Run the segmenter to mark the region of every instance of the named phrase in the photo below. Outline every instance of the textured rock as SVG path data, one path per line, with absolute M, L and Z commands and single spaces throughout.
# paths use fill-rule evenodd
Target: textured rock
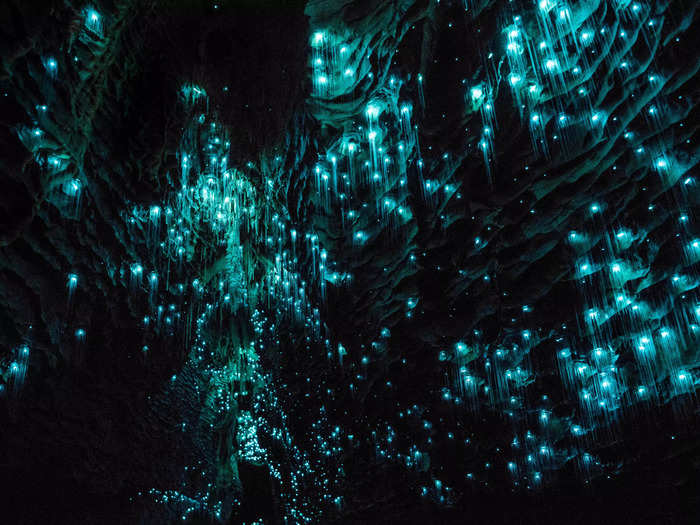
M 691 43 L 698 16 L 693 2 L 520 2 L 313 0 L 306 2 L 31 2 L 11 0 L 1 7 L 0 168 L 4 191 L 0 201 L 0 419 L 2 477 L 16 522 L 157 523 L 184 521 L 248 523 L 501 522 L 691 522 L 698 512 L 697 481 L 698 284 L 697 75 L 700 62 Z

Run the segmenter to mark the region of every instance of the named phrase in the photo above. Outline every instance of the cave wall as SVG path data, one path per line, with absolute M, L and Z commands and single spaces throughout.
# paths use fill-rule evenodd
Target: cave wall
M 465 515 L 497 521 L 675 521 L 696 515 L 698 336 L 697 130 L 698 58 L 691 41 L 697 12 L 693 2 L 496 2 L 438 1 L 150 2 L 7 2 L 1 7 L 0 168 L 6 191 L 0 201 L 0 357 L 2 475 L 18 521 L 296 523 L 461 522 Z

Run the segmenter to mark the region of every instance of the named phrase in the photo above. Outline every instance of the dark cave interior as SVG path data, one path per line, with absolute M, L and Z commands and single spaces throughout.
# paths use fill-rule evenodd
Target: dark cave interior
M 0 7 L 0 355 L 0 481 L 5 523 L 203 523 L 210 524 L 383 523 L 697 523 L 700 519 L 700 225 L 697 4 L 688 0 L 5 0 Z

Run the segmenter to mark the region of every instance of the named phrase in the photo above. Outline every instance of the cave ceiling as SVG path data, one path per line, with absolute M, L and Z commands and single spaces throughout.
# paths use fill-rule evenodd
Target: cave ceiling
M 11 523 L 476 523 L 696 523 L 700 518 L 700 432 L 697 392 L 700 381 L 700 273 L 697 4 L 691 1 L 568 0 L 220 0 L 7 0 L 0 5 L 0 475 Z

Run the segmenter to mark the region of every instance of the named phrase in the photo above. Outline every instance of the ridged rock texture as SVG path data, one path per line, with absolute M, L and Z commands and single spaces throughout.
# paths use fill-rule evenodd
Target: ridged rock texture
M 697 523 L 699 516 L 700 273 L 697 6 L 693 1 L 565 0 L 92 0 L 6 0 L 0 7 L 0 471 L 6 523 Z

